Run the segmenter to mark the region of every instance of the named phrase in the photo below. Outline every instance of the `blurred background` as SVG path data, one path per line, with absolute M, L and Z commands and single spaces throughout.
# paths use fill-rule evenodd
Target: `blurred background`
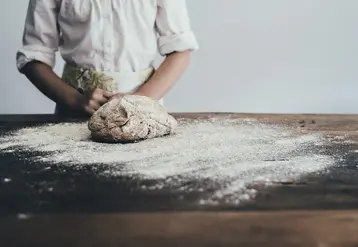
M 223 1 L 213 0 L 187 0 L 192 25 L 200 45 L 200 50 L 193 54 L 191 66 L 166 99 L 166 106 L 170 112 L 233 112 L 256 113 L 358 113 L 358 27 L 358 0 L 227 0 Z M 23 76 L 18 73 L 15 63 L 15 54 L 20 45 L 28 1 L 4 1 L 0 14 L 1 35 L 0 44 L 2 48 L 0 59 L 0 68 L 2 79 L 0 86 L 0 114 L 17 113 L 53 113 L 54 103 L 45 97 Z M 59 54 L 55 71 L 60 74 L 63 66 L 63 62 Z

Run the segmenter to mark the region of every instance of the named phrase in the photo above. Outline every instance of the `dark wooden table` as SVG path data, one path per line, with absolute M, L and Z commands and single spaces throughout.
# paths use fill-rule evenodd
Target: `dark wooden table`
M 124 190 L 120 192 L 128 196 L 129 204 L 119 204 L 112 201 L 103 204 L 96 204 L 96 200 L 102 194 L 101 201 L 106 202 L 104 194 L 113 193 L 113 186 L 122 186 L 116 181 L 101 181 L 101 186 L 92 178 L 87 176 L 84 180 L 79 179 L 73 171 L 67 171 L 67 175 L 89 189 L 68 193 L 64 189 L 56 195 L 37 194 L 24 186 L 24 182 L 51 180 L 55 174 L 43 172 L 23 161 L 0 154 L 0 176 L 7 175 L 17 178 L 17 182 L 10 188 L 0 182 L 0 246 L 28 246 L 32 247 L 53 246 L 182 246 L 325 246 L 358 246 L 358 153 L 352 151 L 358 150 L 358 115 L 278 115 L 193 113 L 191 114 L 173 114 L 179 118 L 206 118 L 210 117 L 255 118 L 267 124 L 283 124 L 293 126 L 303 132 L 319 132 L 332 137 L 338 136 L 351 142 L 342 142 L 331 147 L 333 152 L 341 152 L 343 158 L 340 165 L 331 169 L 330 173 L 324 176 L 310 176 L 295 184 L 283 183 L 261 192 L 254 201 L 234 208 L 197 208 L 184 205 L 178 205 L 170 195 L 160 196 L 130 195 Z M 0 131 L 4 134 L 10 129 L 47 122 L 64 121 L 48 115 L 0 115 Z M 94 189 L 102 192 L 95 196 L 91 193 Z M 35 203 L 40 200 L 48 201 L 46 205 Z M 73 118 L 65 121 L 79 121 Z M 143 205 L 143 199 L 147 204 Z

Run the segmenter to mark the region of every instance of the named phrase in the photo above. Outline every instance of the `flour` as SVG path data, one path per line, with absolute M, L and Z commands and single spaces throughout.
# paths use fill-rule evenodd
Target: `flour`
M 0 138 L 0 148 L 1 152 L 34 151 L 43 152 L 42 156 L 30 158 L 35 162 L 43 162 L 45 168 L 54 163 L 64 166 L 74 166 L 80 170 L 83 165 L 96 165 L 100 164 L 105 167 L 105 171 L 100 171 L 98 175 L 114 177 L 126 177 L 142 181 L 149 180 L 156 181 L 150 186 L 143 185 L 141 190 L 161 190 L 167 188 L 173 191 L 196 191 L 203 192 L 198 204 L 211 204 L 222 203 L 237 204 L 255 197 L 257 191 L 252 189 L 252 185 L 269 186 L 276 182 L 292 181 L 312 173 L 321 172 L 335 163 L 334 158 L 323 154 L 322 149 L 329 142 L 321 136 L 314 134 L 303 135 L 288 127 L 267 125 L 262 124 L 255 120 L 245 119 L 236 120 L 232 119 L 219 118 L 207 120 L 180 120 L 176 134 L 167 137 L 149 140 L 134 144 L 105 144 L 92 142 L 89 138 L 90 133 L 85 123 L 48 124 L 40 127 L 26 128 L 22 129 Z

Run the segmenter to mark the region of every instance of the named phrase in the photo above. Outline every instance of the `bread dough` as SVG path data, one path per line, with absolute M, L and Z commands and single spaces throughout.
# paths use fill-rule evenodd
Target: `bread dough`
M 136 142 L 142 140 L 173 134 L 177 125 L 177 121 L 172 116 L 168 114 L 164 107 L 159 102 L 144 96 L 132 95 L 127 95 L 117 99 L 112 100 L 105 104 L 97 111 L 93 114 L 88 123 L 88 127 L 91 132 L 92 140 L 106 142 L 120 142 L 124 143 L 131 142 Z

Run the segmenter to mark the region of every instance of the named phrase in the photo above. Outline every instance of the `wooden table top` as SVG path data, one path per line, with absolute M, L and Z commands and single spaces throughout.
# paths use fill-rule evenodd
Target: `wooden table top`
M 323 246 L 358 246 L 358 153 L 352 151 L 358 150 L 358 115 L 307 115 L 207 113 L 174 113 L 177 118 L 203 118 L 214 117 L 255 118 L 266 124 L 283 124 L 296 127 L 303 132 L 321 133 L 332 136 L 338 136 L 351 141 L 347 144 L 336 146 L 346 153 L 341 167 L 334 168 L 329 176 L 308 178 L 299 184 L 282 184 L 259 195 L 253 204 L 248 204 L 240 210 L 212 210 L 207 211 L 195 210 L 160 210 L 148 212 L 133 211 L 129 212 L 65 212 L 57 213 L 51 212 L 26 215 L 4 212 L 0 214 L 0 246 L 80 246 L 194 246 Z M 49 115 L 0 115 L 0 125 L 44 122 L 49 121 L 62 121 Z

